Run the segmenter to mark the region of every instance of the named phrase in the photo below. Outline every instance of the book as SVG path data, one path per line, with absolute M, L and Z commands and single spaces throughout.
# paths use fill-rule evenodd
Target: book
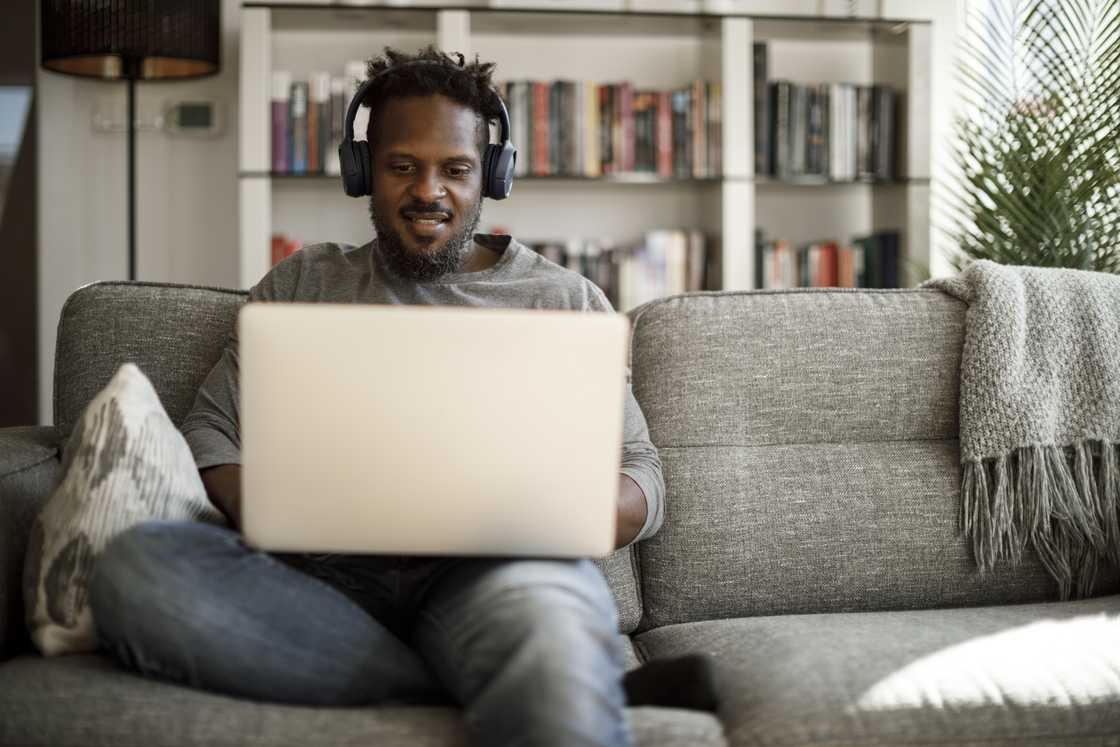
M 303 174 L 308 172 L 308 84 L 306 80 L 292 81 L 289 101 L 291 141 L 290 172 L 296 174 Z
M 886 180 L 894 178 L 895 144 L 896 94 L 889 86 L 878 85 L 873 88 L 872 134 L 871 139 L 872 161 L 871 171 L 876 178 Z
M 549 127 L 550 85 L 544 82 L 537 81 L 532 83 L 532 133 L 533 155 L 531 173 L 535 176 L 546 176 L 550 174 L 550 136 Z
M 308 88 L 309 93 L 308 110 L 308 159 L 307 170 L 311 173 L 323 173 L 326 155 L 330 142 L 330 117 L 329 113 L 330 101 L 330 74 L 326 72 L 316 72 L 309 75 Z
M 753 43 L 752 51 L 753 87 L 752 91 L 754 140 L 754 174 L 759 175 L 772 174 L 770 136 L 770 98 L 768 88 L 768 47 L 766 43 Z
M 277 264 L 301 249 L 302 247 L 302 242 L 296 239 L 292 239 L 282 233 L 272 234 L 271 241 L 271 262 L 273 266 Z
M 347 99 L 345 80 L 342 76 L 332 76 L 330 80 L 329 93 L 329 139 L 324 160 L 324 172 L 335 176 L 340 174 L 339 147 L 343 138 Z
M 285 71 L 273 71 L 271 77 L 270 113 L 271 117 L 271 171 L 279 173 L 287 173 L 290 169 L 290 154 L 291 144 L 290 140 L 289 99 L 292 81 L 291 74 Z

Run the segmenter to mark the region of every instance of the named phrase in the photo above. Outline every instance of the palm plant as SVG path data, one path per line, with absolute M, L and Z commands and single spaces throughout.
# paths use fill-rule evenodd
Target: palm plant
M 956 123 L 956 162 L 959 172 L 951 213 L 953 237 L 964 256 L 953 261 L 958 268 L 972 259 L 988 259 L 1004 264 L 1068 267 L 1120 273 L 1120 0 L 986 0 L 983 8 L 968 17 L 959 73 L 964 92 L 964 108 Z

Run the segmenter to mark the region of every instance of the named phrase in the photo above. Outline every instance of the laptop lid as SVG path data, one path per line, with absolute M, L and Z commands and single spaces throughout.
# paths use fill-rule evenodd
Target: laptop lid
M 621 452 L 628 322 L 622 314 L 463 307 L 254 303 L 243 306 L 239 316 L 242 461 L 242 530 L 249 544 L 272 551 L 455 555 L 602 556 L 613 550 Z

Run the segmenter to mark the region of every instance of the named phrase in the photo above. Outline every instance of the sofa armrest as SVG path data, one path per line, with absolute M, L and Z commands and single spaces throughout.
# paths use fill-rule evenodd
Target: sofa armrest
M 29 645 L 23 610 L 22 573 L 28 539 L 32 523 L 59 476 L 60 469 L 58 435 L 54 427 L 0 428 L 0 661 Z

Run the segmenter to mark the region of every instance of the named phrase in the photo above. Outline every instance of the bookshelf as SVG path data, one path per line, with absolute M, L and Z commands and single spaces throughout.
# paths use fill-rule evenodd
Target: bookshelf
M 388 45 L 411 50 L 426 44 L 498 62 L 496 81 L 566 79 L 605 82 L 629 80 L 638 88 L 670 89 L 700 78 L 719 82 L 722 90 L 722 172 L 718 177 L 697 179 L 665 178 L 650 174 L 621 174 L 599 177 L 527 176 L 516 179 L 510 200 L 484 202 L 481 230 L 501 226 L 522 241 L 561 241 L 577 236 L 624 246 L 654 228 L 697 228 L 719 237 L 723 289 L 755 288 L 755 227 L 797 243 L 832 237 L 844 240 L 878 230 L 899 230 L 904 284 L 917 280 L 905 268 L 930 265 L 931 20 L 926 19 L 846 18 L 710 12 L 590 11 L 585 4 L 558 10 L 470 5 L 438 9 L 427 3 L 391 4 L 244 3 L 242 7 L 239 186 L 240 202 L 240 285 L 253 285 L 270 267 L 270 236 L 277 230 L 310 242 L 332 240 L 363 243 L 371 236 L 366 200 L 345 197 L 338 177 L 271 173 L 270 71 L 281 68 L 299 77 L 318 70 L 342 71 L 346 61 L 366 58 Z M 754 173 L 752 44 L 767 43 L 769 76 L 804 83 L 889 84 L 899 92 L 897 172 L 889 179 L 832 180 L 813 176 L 782 178 Z M 750 0 L 729 9 L 750 11 Z

